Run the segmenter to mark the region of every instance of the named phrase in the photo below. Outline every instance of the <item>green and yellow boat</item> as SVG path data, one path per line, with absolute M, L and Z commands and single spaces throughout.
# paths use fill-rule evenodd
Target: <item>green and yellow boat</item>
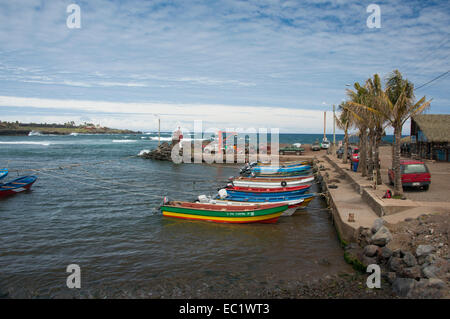
M 161 206 L 161 210 L 164 216 L 177 218 L 199 220 L 226 223 L 275 223 L 284 211 L 288 209 L 288 205 L 282 205 L 278 204 L 268 205 L 236 206 L 229 206 L 219 207 L 213 204 L 197 203 L 174 201 L 169 201 Z

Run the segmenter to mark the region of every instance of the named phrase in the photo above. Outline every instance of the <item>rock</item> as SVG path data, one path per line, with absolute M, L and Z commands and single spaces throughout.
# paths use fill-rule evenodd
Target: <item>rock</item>
M 370 257 L 364 255 L 361 259 L 361 263 L 362 263 L 364 267 L 367 267 L 368 265 L 375 264 L 377 263 L 376 258 Z
M 435 278 L 430 279 L 421 279 L 420 281 L 416 282 L 413 288 L 410 292 L 408 296 L 414 298 L 443 298 L 443 288 L 445 288 L 445 284 L 442 280 Z
M 428 264 L 433 264 L 437 262 L 439 258 L 434 254 L 430 254 L 426 256 L 425 255 L 424 262 Z
M 379 258 L 382 260 L 390 260 L 388 259 L 392 256 L 393 252 L 392 250 L 386 247 L 382 247 L 379 252 Z
M 430 245 L 419 245 L 416 250 L 416 256 L 420 257 L 422 256 L 426 256 L 430 254 L 434 251 L 434 247 Z
M 384 226 L 381 226 L 377 232 L 372 236 L 371 240 L 373 244 L 380 246 L 384 246 L 392 240 L 392 235 L 388 229 Z
M 432 278 L 436 277 L 436 275 L 439 270 L 436 266 L 432 265 L 427 266 L 423 267 L 422 271 L 423 275 L 427 278 Z
M 385 222 L 384 219 L 380 218 L 377 218 L 374 222 L 372 227 L 371 230 L 374 235 L 382 226 L 383 226 Z
M 345 250 L 347 251 L 348 250 L 352 250 L 357 249 L 360 247 L 355 243 L 349 243 L 349 244 L 345 246 Z
M 379 247 L 375 245 L 368 245 L 364 247 L 364 255 L 370 257 L 372 257 L 376 255 L 378 251 Z
M 408 297 L 411 293 L 411 292 L 414 288 L 416 282 L 414 279 L 408 278 L 396 278 L 393 283 L 392 287 L 394 292 L 398 295 L 402 297 Z
M 388 283 L 392 285 L 395 280 L 397 276 L 395 272 L 386 272 L 382 274 L 382 276 Z
M 405 266 L 401 258 L 399 257 L 394 257 L 392 256 L 389 260 L 387 265 L 390 270 L 396 272 L 397 274 L 401 274 Z
M 417 259 L 419 264 L 422 265 L 428 265 L 433 264 L 437 261 L 438 257 L 434 254 L 428 254 L 430 255 L 422 256 L 418 257 Z
M 417 265 L 417 263 L 416 259 L 413 254 L 409 253 L 411 252 L 406 252 L 403 257 L 403 260 L 405 264 L 409 267 L 412 267 Z
M 431 288 L 433 288 L 442 289 L 446 287 L 446 285 L 444 281 L 440 279 L 436 278 L 430 278 L 428 281 L 427 286 Z
M 358 240 L 359 244 L 363 247 L 367 245 L 371 244 L 371 239 L 370 239 L 372 236 L 371 230 L 367 228 L 360 227 L 359 230 L 359 236 Z
M 420 266 L 413 266 L 415 267 L 410 267 L 404 268 L 402 272 L 402 276 L 409 278 L 417 279 L 421 278 L 421 271 Z

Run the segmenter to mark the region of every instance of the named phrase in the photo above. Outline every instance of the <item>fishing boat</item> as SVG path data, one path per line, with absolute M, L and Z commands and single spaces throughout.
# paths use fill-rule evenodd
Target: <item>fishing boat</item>
M 0 197 L 4 197 L 18 193 L 24 191 L 29 190 L 38 177 L 34 176 L 25 176 L 16 179 L 10 182 L 2 184 L 0 184 Z
M 274 166 L 273 163 L 272 163 L 250 162 L 252 163 L 246 163 L 240 170 L 241 175 L 246 173 L 249 174 L 252 172 L 252 168 L 257 168 L 255 167 L 262 168 L 270 167 Z M 311 163 L 307 161 L 302 161 L 300 162 L 284 162 L 280 163 L 277 167 L 286 168 L 299 166 L 304 165 L 308 165 Z
M 312 200 L 316 195 L 314 194 L 305 194 L 293 196 L 268 197 L 268 198 L 248 196 L 247 197 L 241 196 L 234 196 L 231 194 L 226 195 L 228 196 L 224 196 L 218 195 L 213 199 L 217 201 L 239 202 L 248 203 L 246 204 L 255 203 L 259 204 L 264 203 L 279 203 L 299 200 L 300 199 L 304 200 L 296 206 L 296 210 L 306 208 Z
M 288 187 L 291 188 L 298 188 L 298 189 L 286 191 L 279 191 L 278 192 L 279 188 L 271 188 L 277 191 L 258 191 L 258 188 L 257 188 L 247 187 L 247 189 L 253 189 L 256 191 L 252 191 L 235 189 L 234 186 L 228 186 L 225 190 L 230 194 L 234 194 L 237 196 L 253 196 L 268 197 L 289 196 L 300 195 L 306 193 L 312 185 L 308 184 L 303 186 L 297 187 Z M 260 189 L 268 189 L 266 188 L 259 188 Z M 241 188 L 246 189 L 246 187 Z
M 299 165 L 297 166 L 286 167 L 274 166 L 260 166 L 252 168 L 251 167 L 251 172 L 254 172 L 255 174 L 260 173 L 269 174 L 290 173 L 294 173 L 306 171 L 312 169 L 312 167 L 308 165 Z
M 314 180 L 314 176 L 301 176 L 303 177 L 289 178 L 262 178 L 238 177 L 232 178 L 231 182 L 233 186 L 243 187 L 266 188 L 290 187 L 298 186 L 313 182 Z
M 203 203 L 195 203 L 176 201 L 170 201 L 165 203 L 161 206 L 161 210 L 164 216 L 177 218 L 199 220 L 226 223 L 275 223 L 284 211 L 288 210 L 288 205 L 274 203 L 271 205 L 234 206 L 218 206 L 213 204 Z
M 8 170 L 6 169 L 0 169 L 0 179 L 1 179 L 5 178 L 8 174 Z
M 246 192 L 251 192 L 272 193 L 287 192 L 303 190 L 307 190 L 312 186 L 309 184 L 306 185 L 302 185 L 293 187 L 288 187 L 268 188 L 263 188 L 243 187 L 229 185 L 226 187 L 226 191 L 231 190 Z
M 310 175 L 314 172 L 310 169 L 311 170 L 307 170 L 300 172 L 280 173 L 267 174 L 265 173 L 255 173 L 253 172 L 249 174 L 242 174 L 242 176 L 247 176 L 257 178 L 283 178 L 288 177 L 286 178 L 297 177 L 302 177 Z
M 283 167 L 290 167 L 304 165 L 308 165 L 311 163 L 308 161 L 299 161 L 301 162 L 295 161 L 292 161 L 288 162 L 280 162 L 278 166 Z M 257 167 L 274 166 L 273 163 L 265 163 L 257 162 L 253 162 L 248 164 L 244 167 Z
M 253 206 L 258 205 L 265 206 L 275 204 L 272 202 L 248 202 L 228 200 L 217 199 L 213 199 L 204 195 L 200 195 L 198 198 L 198 202 L 224 206 Z M 280 216 L 290 216 L 295 213 L 295 211 L 301 207 L 303 203 L 304 199 L 300 197 L 299 199 L 291 200 L 276 202 L 276 204 L 284 205 L 288 205 L 288 209 L 283 212 Z

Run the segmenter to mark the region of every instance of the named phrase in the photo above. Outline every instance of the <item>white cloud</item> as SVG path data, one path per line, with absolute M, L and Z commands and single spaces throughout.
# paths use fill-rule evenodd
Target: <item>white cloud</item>
M 71 115 L 58 116 L 58 111 L 89 112 L 89 117 L 105 126 L 107 122 L 121 128 L 130 128 L 143 130 L 156 127 L 152 122 L 156 116 L 160 116 L 164 127 L 171 130 L 178 122 L 182 122 L 185 127 L 192 128 L 195 120 L 200 120 L 204 122 L 204 127 L 235 128 L 280 128 L 282 132 L 308 132 L 312 133 L 323 131 L 323 112 L 318 110 L 312 110 L 292 109 L 280 107 L 241 106 L 233 105 L 191 104 L 161 103 L 128 103 L 80 100 L 64 100 L 16 97 L 10 96 L 0 96 L 0 106 L 19 107 L 28 107 L 46 109 L 54 109 L 56 114 L 52 118 L 65 121 L 74 119 Z M 332 133 L 332 113 L 328 111 L 327 120 L 327 132 Z M 41 116 L 42 120 L 46 117 L 48 122 L 48 116 Z

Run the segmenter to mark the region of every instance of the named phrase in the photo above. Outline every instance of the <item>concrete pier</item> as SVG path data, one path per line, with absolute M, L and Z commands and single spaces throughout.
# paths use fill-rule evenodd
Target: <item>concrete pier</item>
M 384 184 L 378 185 L 374 189 L 374 182 L 362 177 L 360 173 L 350 171 L 350 164 L 343 164 L 341 159 L 329 154 L 326 154 L 316 158 L 315 165 L 318 171 L 318 177 L 321 182 L 323 192 L 327 194 L 327 199 L 338 232 L 341 239 L 346 242 L 356 242 L 359 234 L 360 228 L 371 228 L 376 218 L 382 218 L 389 224 L 395 224 L 403 221 L 408 218 L 415 218 L 424 214 L 448 212 L 449 208 L 448 202 L 440 202 L 436 201 L 432 202 L 419 201 L 408 199 L 383 199 L 383 196 L 389 188 Z M 349 214 L 353 214 L 355 221 L 349 220 Z

